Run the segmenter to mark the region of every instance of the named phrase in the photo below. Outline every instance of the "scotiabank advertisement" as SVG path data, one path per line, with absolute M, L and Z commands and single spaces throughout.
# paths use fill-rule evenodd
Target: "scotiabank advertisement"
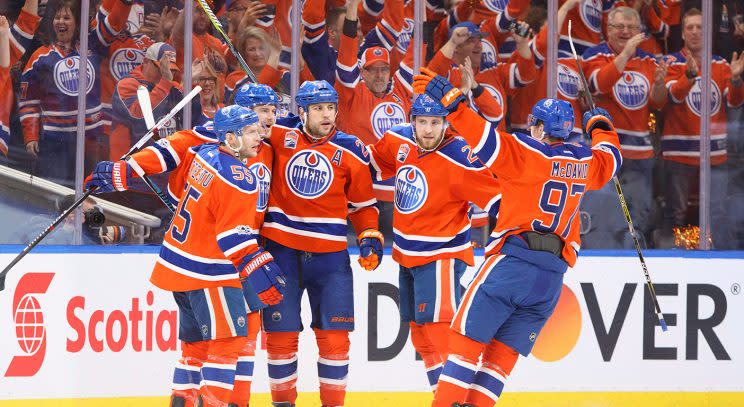
M 725 258 L 679 257 L 652 257 L 646 258 L 669 329 L 663 333 L 658 324 L 637 256 L 582 256 L 576 267 L 567 273 L 559 305 L 539 337 L 532 356 L 520 360 L 507 385 L 509 391 L 613 392 L 674 391 L 744 392 L 744 255 L 724 254 Z M 0 399 L 71 398 L 167 395 L 180 348 L 177 336 L 177 309 L 171 294 L 157 289 L 147 282 L 157 250 L 140 248 L 132 251 L 98 253 L 86 252 L 44 252 L 27 255 L 8 275 L 5 290 L 0 293 Z M 398 314 L 397 266 L 387 255 L 381 267 L 373 273 L 355 267 L 356 330 L 352 335 L 349 391 L 428 392 L 422 362 L 418 360 Z M 317 390 L 316 348 L 311 330 L 301 334 L 299 391 Z M 257 351 L 254 392 L 268 392 L 264 350 Z M 0 265 L 9 264 L 15 253 L 0 254 Z

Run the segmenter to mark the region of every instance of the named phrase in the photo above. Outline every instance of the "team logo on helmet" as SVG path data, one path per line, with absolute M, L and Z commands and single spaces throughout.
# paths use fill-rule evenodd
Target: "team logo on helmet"
M 405 165 L 400 168 L 397 172 L 394 199 L 397 210 L 403 214 L 408 214 L 414 212 L 423 206 L 428 196 L 428 186 L 426 178 L 423 172 L 415 166 Z
M 409 18 L 405 18 L 404 25 L 398 38 L 396 46 L 400 53 L 405 53 L 410 43 L 412 37 L 414 26 L 414 20 Z
M 503 12 L 508 4 L 509 0 L 486 0 L 482 3 L 490 10 L 494 12 L 499 12 L 499 13 Z
M 402 163 L 406 160 L 409 153 L 410 153 L 410 149 L 409 145 L 405 144 L 401 144 L 397 153 L 397 160 Z
M 159 134 L 162 139 L 176 132 L 177 130 L 177 121 L 175 117 L 172 117 L 166 122 L 164 124 L 159 130 L 158 134 Z M 161 121 L 163 117 L 159 117 L 156 121 L 157 124 Z
M 494 87 L 488 84 L 482 83 L 481 85 L 488 91 L 502 108 L 499 117 L 489 117 L 489 120 L 494 121 L 499 121 L 503 119 L 506 110 L 505 107 L 506 106 L 505 99 L 501 92 L 500 92 Z
M 258 192 L 257 209 L 259 212 L 263 212 L 267 209 L 270 187 L 271 173 L 268 167 L 263 162 L 256 162 L 249 167 L 253 173 L 258 182 L 259 191 Z
M 581 18 L 585 25 L 591 30 L 596 33 L 600 33 L 602 28 L 603 5 L 601 0 L 586 0 L 581 3 L 579 9 Z
M 645 76 L 635 71 L 626 71 L 621 78 L 617 81 L 613 87 L 613 92 L 616 99 L 623 107 L 632 110 L 636 110 L 641 108 L 646 105 L 650 88 L 649 82 Z
M 483 70 L 495 66 L 497 63 L 497 50 L 493 44 L 489 41 L 484 38 L 480 40 L 482 45 L 481 62 L 481 70 Z
M 557 75 L 557 87 L 559 92 L 563 97 L 574 100 L 578 98 L 581 80 L 577 73 L 563 64 L 558 64 Z
M 383 137 L 384 133 L 394 126 L 398 124 L 406 122 L 406 116 L 404 110 L 399 104 L 392 102 L 383 102 L 376 106 L 370 117 L 371 122 L 374 133 L 378 139 Z
M 701 82 L 701 78 L 697 77 L 693 86 L 686 98 L 686 102 L 689 109 L 699 117 L 701 114 L 701 103 L 702 97 Z M 711 81 L 711 102 L 710 115 L 713 116 L 718 112 L 721 106 L 721 94 L 718 86 L 715 81 Z
M 79 72 L 80 59 L 79 56 L 73 56 L 61 60 L 56 63 L 54 69 L 54 80 L 57 87 L 61 92 L 69 96 L 78 96 Z M 87 79 L 87 87 L 86 94 L 90 93 L 95 82 L 95 71 L 89 58 L 86 65 Z
M 129 74 L 133 69 L 142 64 L 144 57 L 144 53 L 138 49 L 128 48 L 122 48 L 115 52 L 110 59 L 109 67 L 113 78 L 117 81 L 119 81 Z
M 289 188 L 296 195 L 303 198 L 315 198 L 323 195 L 329 188 L 333 180 L 334 173 L 328 158 L 322 154 L 312 150 L 302 150 L 291 157 L 287 165 L 285 174 Z

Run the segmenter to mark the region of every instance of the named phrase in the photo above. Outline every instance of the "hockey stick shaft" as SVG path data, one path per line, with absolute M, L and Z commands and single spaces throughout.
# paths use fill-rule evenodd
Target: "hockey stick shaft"
M 209 6 L 204 0 L 197 0 L 203 10 L 204 10 L 213 26 L 225 42 L 231 52 L 236 58 L 241 67 L 245 72 L 252 83 L 259 83 L 255 75 L 249 67 L 244 59 L 233 44 L 219 20 Z
M 21 253 L 18 254 L 0 273 L 0 291 L 4 290 L 5 286 L 5 279 L 8 272 L 27 254 L 40 243 L 42 239 L 55 229 L 62 221 L 88 198 L 92 194 L 93 190 L 87 191 L 67 209 L 61 214 L 43 231 L 26 246 Z
M 653 301 L 656 313 L 663 331 L 667 331 L 667 325 L 660 307 L 653 283 L 651 279 L 633 223 L 626 200 L 617 175 L 612 178 L 618 198 L 636 250 L 639 258 L 644 275 L 646 280 L 646 284 Z M 572 37 L 572 21 L 569 20 L 568 34 L 570 47 L 577 66 L 584 90 L 584 97 L 587 104 L 592 111 L 596 108 L 591 93 L 589 89 L 589 85 L 577 54 Z
M 140 106 L 148 131 L 153 129 L 155 125 L 154 117 L 149 93 L 146 87 L 140 85 L 137 92 L 137 95 Z M 145 183 L 156 195 L 161 201 L 170 211 L 171 213 L 175 213 L 175 206 L 170 201 L 157 184 L 154 183 L 138 166 L 134 166 L 135 171 Z

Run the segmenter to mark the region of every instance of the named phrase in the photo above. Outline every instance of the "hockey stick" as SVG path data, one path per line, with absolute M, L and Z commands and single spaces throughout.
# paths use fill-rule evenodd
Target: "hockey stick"
M 148 131 L 154 129 L 155 123 L 149 93 L 146 87 L 139 85 L 137 92 L 137 96 Z M 171 213 L 175 213 L 175 207 L 159 187 L 137 166 L 132 167 L 149 188 L 153 191 L 165 206 L 169 209 Z
M 258 83 L 257 78 L 249 67 L 244 59 L 235 47 L 218 19 L 205 0 L 197 0 L 201 7 L 207 15 L 214 28 L 220 35 L 234 56 L 235 56 L 242 68 L 246 73 L 251 82 Z
M 0 292 L 5 288 L 5 279 L 8 272 L 28 253 L 41 242 L 42 239 L 55 229 L 57 225 L 61 222 L 91 195 L 94 190 L 92 189 L 87 191 L 71 206 L 61 214 L 39 235 L 35 238 L 25 247 L 23 251 L 14 258 L 9 265 L 4 268 L 0 274 Z M 166 115 L 135 144 L 121 159 L 125 161 L 154 135 L 157 129 L 161 127 L 170 120 L 192 99 L 201 91 L 201 87 L 197 86 Z
M 642 251 L 631 217 L 624 194 L 617 176 L 612 177 L 613 182 L 636 250 L 646 279 L 646 284 L 653 300 L 656 313 L 663 331 L 667 331 L 668 329 L 662 312 L 656 294 Z M 589 106 L 591 110 L 596 108 L 591 94 L 589 90 L 589 85 L 584 73 L 575 49 L 572 37 L 572 21 L 569 19 L 568 26 L 569 43 L 573 55 L 583 84 L 585 101 Z
M 80 205 L 92 194 L 93 190 L 87 191 L 76 201 L 53 221 L 42 233 L 32 240 L 32 242 L 27 245 L 22 252 L 13 259 L 13 261 L 0 272 L 0 291 L 4 290 L 5 286 L 5 278 L 10 269 L 16 264 L 45 237 L 52 231 L 71 213 Z

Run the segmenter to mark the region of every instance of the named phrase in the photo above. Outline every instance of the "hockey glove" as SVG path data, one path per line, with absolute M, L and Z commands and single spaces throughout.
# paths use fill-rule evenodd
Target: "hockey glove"
M 248 262 L 240 273 L 241 281 L 247 282 L 252 288 L 262 302 L 269 305 L 273 305 L 277 304 L 281 301 L 283 296 L 282 292 L 286 283 L 283 274 L 270 253 L 260 249 L 247 257 L 243 260 Z
M 85 179 L 84 188 L 86 190 L 95 189 L 96 194 L 118 191 L 126 191 L 128 188 L 128 180 L 131 176 L 132 168 L 124 161 L 121 160 L 116 162 L 106 161 L 99 162 L 89 176 Z
M 383 249 L 384 237 L 380 231 L 373 229 L 367 229 L 358 236 L 359 257 L 358 262 L 365 270 L 370 271 L 375 270 L 379 265 L 383 256 Z
M 612 120 L 607 110 L 601 107 L 597 107 L 588 111 L 583 114 L 583 127 L 587 135 L 591 137 L 592 131 L 596 128 L 614 132 L 615 130 Z
M 443 77 L 428 69 L 422 67 L 420 70 L 421 74 L 414 76 L 413 88 L 415 93 L 423 94 L 425 93 L 435 100 L 439 101 L 450 113 L 455 111 L 460 102 L 465 101 L 465 98 L 460 90 Z

